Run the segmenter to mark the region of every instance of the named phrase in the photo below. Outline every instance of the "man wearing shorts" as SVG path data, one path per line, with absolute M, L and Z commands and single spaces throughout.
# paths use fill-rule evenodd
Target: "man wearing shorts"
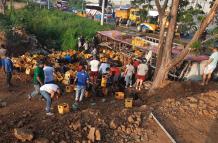
M 138 65 L 136 79 L 137 77 L 136 84 L 136 90 L 141 90 L 142 85 L 144 80 L 145 80 L 145 77 L 148 71 L 148 67 L 146 63 L 146 60 L 143 60 L 141 64 Z
M 92 78 L 94 83 L 96 83 L 98 74 L 99 67 L 100 63 L 96 58 L 97 57 L 93 57 L 93 60 L 90 61 L 91 71 L 91 75 L 90 75 Z
M 207 85 L 211 78 L 211 76 L 217 65 L 218 59 L 218 49 L 214 47 L 212 50 L 213 52 L 206 64 L 204 70 L 203 75 L 203 79 L 202 83 L 203 85 Z

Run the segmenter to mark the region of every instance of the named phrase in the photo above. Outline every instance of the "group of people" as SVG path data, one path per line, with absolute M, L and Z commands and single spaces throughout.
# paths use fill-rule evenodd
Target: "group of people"
M 56 62 L 61 63 L 66 68 L 66 63 L 79 62 L 76 75 L 73 78 L 73 83 L 76 87 L 75 102 L 78 103 L 82 102 L 84 97 L 85 93 L 89 92 L 90 88 L 96 92 L 96 88 L 100 88 L 104 89 L 105 93 L 103 94 L 111 93 L 115 90 L 120 90 L 118 85 L 124 85 L 124 88 L 130 88 L 134 87 L 138 91 L 142 90 L 143 82 L 147 79 L 148 75 L 149 68 L 147 58 L 140 59 L 129 59 L 126 65 L 121 64 L 117 63 L 120 62 L 119 59 L 117 61 L 107 57 L 106 54 L 104 60 L 99 61 L 98 47 L 97 49 L 98 42 L 94 36 L 93 41 L 93 48 L 91 51 L 89 45 L 86 45 L 83 37 L 80 37 L 78 45 L 81 50 L 93 56 L 87 59 L 79 59 L 75 56 L 66 55 L 63 59 L 57 59 Z M 34 96 L 39 95 L 46 100 L 46 106 L 45 110 L 47 115 L 54 115 L 51 111 L 51 106 L 53 98 L 57 98 L 61 95 L 63 90 L 60 88 L 59 84 L 55 82 L 55 70 L 52 65 L 48 60 L 38 61 L 34 70 L 33 82 L 34 86 L 34 91 L 27 96 L 30 101 Z M 203 85 L 208 84 L 212 74 L 216 67 L 218 62 L 218 48 L 213 48 L 213 52 L 203 69 Z M 6 56 L 1 58 L 0 63 L 0 67 L 4 70 L 8 87 L 12 86 L 11 81 L 13 70 L 13 63 L 10 58 Z M 66 73 L 66 69 L 62 71 Z
M 40 94 L 46 101 L 46 114 L 49 115 L 53 115 L 53 113 L 51 111 L 51 109 L 52 99 L 56 97 L 57 98 L 61 95 L 61 91 L 58 85 L 56 83 L 55 85 L 54 76 L 54 69 L 51 65 L 50 67 L 47 62 L 38 61 L 36 66 L 34 70 L 33 82 L 34 86 L 34 91 L 28 95 L 29 100 L 33 99 L 31 98 L 33 97 Z
M 125 81 L 125 88 L 132 87 L 135 80 L 136 82 L 136 90 L 142 90 L 142 84 L 146 77 L 148 71 L 148 67 L 145 60 L 140 61 L 136 60 L 130 60 L 128 64 L 123 67 L 121 67 L 105 58 L 105 61 L 100 62 L 97 57 L 92 57 L 91 59 L 81 60 L 77 69 L 77 73 L 73 79 L 73 83 L 76 87 L 75 102 L 78 103 L 82 102 L 85 94 L 90 86 L 93 88 L 101 87 L 107 90 L 107 92 L 111 92 L 107 89 L 110 89 L 115 87 L 117 88 L 119 83 L 123 80 Z M 34 91 L 28 95 L 29 101 L 33 97 L 40 94 L 46 101 L 46 115 L 53 115 L 51 109 L 52 99 L 61 95 L 62 90 L 54 80 L 55 70 L 50 63 L 46 61 L 38 61 L 36 66 L 34 70 L 33 82 L 34 86 Z M 101 83 L 106 81 L 105 85 Z M 71 62 L 67 61 L 65 58 L 66 62 Z

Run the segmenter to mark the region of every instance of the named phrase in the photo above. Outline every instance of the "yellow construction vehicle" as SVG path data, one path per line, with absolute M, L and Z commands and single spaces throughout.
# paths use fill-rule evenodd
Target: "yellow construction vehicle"
M 153 32 L 158 30 L 159 28 L 159 26 L 158 25 L 144 22 L 140 24 L 137 28 L 138 31 L 140 32 L 140 31 L 144 32 L 151 31 Z
M 139 8 L 128 8 L 124 9 L 120 9 L 115 11 L 115 15 L 117 20 L 119 20 L 119 23 L 126 24 L 126 23 L 131 24 L 129 25 L 135 24 L 137 25 L 141 23 L 140 10 Z
M 158 22 L 158 15 L 159 15 L 158 11 L 151 10 L 149 11 L 148 12 L 145 22 L 142 22 L 139 26 L 138 24 L 137 30 L 140 31 L 144 32 L 151 31 L 153 32 L 158 30 L 159 29 Z
M 76 15 L 82 17 L 86 17 L 87 16 L 85 12 L 81 11 L 83 12 L 77 12 Z

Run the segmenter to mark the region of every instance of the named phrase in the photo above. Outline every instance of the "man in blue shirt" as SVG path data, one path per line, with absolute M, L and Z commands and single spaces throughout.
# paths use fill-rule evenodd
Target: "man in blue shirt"
M 64 58 L 67 63 L 71 63 L 72 61 L 72 59 L 70 55 L 66 55 Z
M 4 71 L 6 75 L 6 80 L 8 87 L 11 87 L 12 86 L 11 82 L 13 70 L 13 64 L 10 58 L 8 57 L 7 57 L 2 60 L 2 64 Z
M 3 60 L 0 56 L 0 68 L 1 70 L 3 66 L 2 65 L 2 60 Z
M 85 93 L 86 87 L 88 83 L 89 77 L 87 73 L 84 69 L 84 67 L 83 65 L 81 71 L 77 72 L 77 74 L 74 82 L 75 82 L 77 86 L 76 87 L 76 97 L 75 101 L 77 102 L 81 102 Z

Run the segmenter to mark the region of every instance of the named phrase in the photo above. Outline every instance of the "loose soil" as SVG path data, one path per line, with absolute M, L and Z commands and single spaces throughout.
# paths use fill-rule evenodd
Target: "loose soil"
M 33 133 L 34 137 L 33 141 L 39 138 L 45 138 L 54 143 L 63 141 L 71 143 L 88 142 L 88 136 L 90 128 L 93 127 L 100 130 L 102 140 L 97 142 L 112 143 L 166 143 L 171 142 L 168 138 L 156 123 L 148 117 L 152 111 L 169 133 L 174 137 L 177 142 L 186 143 L 215 143 L 218 138 L 218 127 L 217 108 L 218 101 L 217 94 L 218 92 L 216 83 L 212 83 L 206 87 L 201 86 L 197 83 L 189 82 L 185 82 L 179 83 L 175 82 L 171 82 L 163 89 L 159 89 L 158 94 L 150 97 L 146 95 L 146 91 L 138 93 L 143 100 L 141 104 L 130 109 L 124 108 L 124 101 L 118 101 L 113 98 L 115 97 L 104 97 L 106 101 L 102 101 L 103 97 L 93 98 L 86 98 L 78 111 L 72 111 L 64 115 L 60 115 L 57 110 L 57 104 L 66 102 L 71 106 L 74 98 L 72 94 L 68 94 L 53 102 L 53 108 L 55 116 L 50 117 L 46 116 L 44 110 L 46 103 L 36 96 L 32 101 L 27 100 L 27 95 L 33 89 L 30 81 L 24 82 L 17 79 L 13 78 L 14 87 L 9 90 L 4 83 L 4 74 L 1 72 L 0 81 L 0 100 L 7 102 L 7 106 L 0 109 L 0 142 L 8 143 L 15 142 L 19 142 L 15 137 L 13 131 L 14 128 L 23 128 L 30 129 Z M 111 125 L 111 121 L 114 121 L 112 128 Z M 91 105 L 91 103 L 96 103 L 96 105 Z

